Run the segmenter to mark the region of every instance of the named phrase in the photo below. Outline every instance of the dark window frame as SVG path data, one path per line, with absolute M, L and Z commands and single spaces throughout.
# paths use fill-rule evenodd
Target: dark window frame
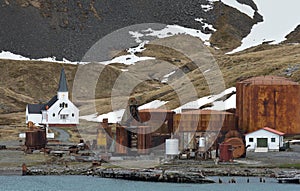
M 271 142 L 273 143 L 276 142 L 276 138 L 271 138 Z

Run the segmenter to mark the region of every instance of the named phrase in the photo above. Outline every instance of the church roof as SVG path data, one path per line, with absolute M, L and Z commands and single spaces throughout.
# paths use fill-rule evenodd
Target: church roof
M 58 92 L 68 92 L 66 77 L 64 70 L 64 68 L 62 68 L 60 76 L 59 86 L 58 88 Z
M 28 104 L 28 113 L 35 114 L 39 114 L 43 113 L 40 111 L 45 110 L 46 110 L 46 107 L 47 105 L 49 109 L 58 99 L 56 94 L 54 97 L 49 100 L 46 104 Z
M 28 113 L 35 114 L 41 114 L 41 111 L 44 106 L 44 104 L 28 104 Z

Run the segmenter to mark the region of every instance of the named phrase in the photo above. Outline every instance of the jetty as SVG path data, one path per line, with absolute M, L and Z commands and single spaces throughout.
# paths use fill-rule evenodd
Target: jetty
M 93 174 L 102 178 L 111 178 L 129 180 L 139 181 L 160 182 L 181 183 L 215 183 L 215 181 L 207 178 L 203 176 L 204 175 L 200 172 L 188 172 L 173 170 L 150 169 L 139 170 L 131 169 L 130 169 L 98 169 L 93 172 Z

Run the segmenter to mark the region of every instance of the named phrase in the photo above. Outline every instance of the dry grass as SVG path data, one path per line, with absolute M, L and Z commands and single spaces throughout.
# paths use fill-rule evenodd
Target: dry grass
M 189 45 L 189 40 L 194 43 L 202 43 L 196 38 L 188 37 L 184 35 L 179 35 L 158 41 L 161 43 L 154 43 L 147 46 L 146 50 L 139 55 L 144 56 L 150 56 L 160 58 L 157 60 L 150 60 L 130 66 L 119 64 L 114 64 L 105 67 L 94 64 L 88 72 L 89 76 L 96 76 L 100 74 L 96 71 L 103 70 L 97 83 L 95 100 L 91 100 L 79 99 L 77 103 L 81 111 L 81 115 L 91 114 L 95 105 L 96 110 L 99 114 L 106 113 L 112 110 L 111 101 L 111 93 L 113 89 L 118 96 L 114 97 L 114 109 L 123 108 L 127 96 L 123 95 L 125 90 L 132 88 L 129 92 L 129 96 L 135 96 L 141 104 L 157 99 L 169 101 L 167 108 L 172 109 L 180 105 L 178 97 L 184 97 L 185 102 L 196 98 L 190 98 L 188 92 L 190 91 L 184 80 L 185 75 L 191 81 L 199 97 L 210 94 L 208 87 L 201 71 L 194 67 L 187 55 L 182 55 L 181 47 L 186 52 L 195 47 Z M 56 94 L 57 85 L 59 80 L 59 73 L 62 65 L 54 63 L 27 61 L 20 61 L 0 60 L 0 70 L 5 71 L 0 78 L 0 91 L 4 93 L 0 95 L 0 113 L 10 113 L 20 111 L 17 115 L 0 115 L 0 121 L 1 125 L 22 126 L 19 128 L 24 128 L 25 114 L 25 103 L 39 103 L 39 101 L 46 101 Z M 266 75 L 276 75 L 286 77 L 298 82 L 300 81 L 300 70 L 296 69 L 300 66 L 300 44 L 290 44 L 270 45 L 264 44 L 233 55 L 226 55 L 221 51 L 209 49 L 217 62 L 224 79 L 226 87 L 234 86 L 237 81 L 253 76 Z M 176 69 L 181 69 L 186 66 L 189 70 L 183 75 L 175 75 L 168 80 L 170 84 L 178 88 L 176 93 L 170 85 L 161 83 L 160 81 L 164 75 Z M 63 65 L 67 75 L 70 94 L 72 95 L 72 88 L 73 82 L 78 66 L 74 65 Z M 174 50 L 158 44 L 168 43 L 181 48 Z M 292 67 L 297 68 L 288 75 L 285 70 Z M 13 132 L 13 127 L 10 132 L 5 132 L 13 136 L 17 134 L 17 130 Z M 119 68 L 128 68 L 129 72 L 122 72 Z M 74 135 L 74 141 L 78 141 L 78 136 Z M 116 80 L 119 80 L 117 86 L 116 88 Z M 197 59 L 197 54 L 192 56 Z M 88 87 L 89 82 L 85 82 Z M 120 74 L 122 77 L 120 81 Z

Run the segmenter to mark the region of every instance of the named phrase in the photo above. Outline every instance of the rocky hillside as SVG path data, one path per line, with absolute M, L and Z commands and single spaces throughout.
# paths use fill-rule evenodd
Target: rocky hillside
M 0 50 L 6 50 L 32 58 L 55 56 L 59 59 L 65 58 L 72 60 L 79 61 L 90 47 L 101 38 L 115 30 L 132 24 L 157 22 L 168 24 L 177 24 L 182 26 L 201 30 L 204 33 L 212 33 L 209 50 L 216 60 L 224 78 L 226 87 L 234 86 L 237 81 L 244 78 L 261 75 L 279 75 L 300 82 L 300 44 L 300 30 L 299 26 L 292 32 L 286 36 L 287 40 L 277 45 L 271 45 L 267 43 L 230 55 L 223 53 L 237 47 L 241 44 L 241 40 L 249 33 L 253 25 L 263 20 L 262 16 L 258 14 L 256 4 L 251 0 L 238 0 L 238 2 L 250 5 L 255 12 L 253 18 L 218 1 L 213 4 L 208 0 L 128 0 L 124 1 L 108 0 L 6 0 L 0 0 Z M 167 106 L 172 109 L 180 105 L 178 97 L 170 85 L 163 82 L 163 77 L 174 69 L 165 66 L 171 65 L 182 70 L 193 84 L 197 92 L 197 96 L 201 97 L 209 94 L 208 88 L 202 73 L 186 55 L 159 45 L 150 43 L 145 45 L 145 50 L 135 55 L 140 56 L 146 56 L 156 58 L 129 66 L 122 64 L 113 63 L 109 65 L 90 64 L 82 67 L 94 66 L 88 72 L 82 75 L 96 76 L 102 71 L 95 88 L 96 107 L 99 113 L 104 113 L 111 110 L 111 92 L 116 89 L 116 81 L 122 74 L 125 89 L 131 87 L 142 78 L 142 82 L 132 90 L 131 95 L 137 97 L 141 104 L 157 99 L 169 101 Z M 17 61 L 0 59 L 0 69 L 2 73 L 0 77 L 0 113 L 24 112 L 27 103 L 44 103 L 56 94 L 61 66 L 65 68 L 71 95 L 74 79 L 79 65 L 64 64 L 36 61 Z M 189 40 L 196 44 L 202 43 L 199 39 L 183 35 L 178 35 L 161 40 L 182 46 Z M 183 92 L 187 91 L 182 75 L 176 74 L 169 78 L 169 83 L 179 86 L 178 91 Z M 88 114 L 90 108 L 86 107 L 88 100 L 81 99 L 77 103 L 81 110 L 81 114 Z M 211 24 L 216 30 L 215 32 L 194 18 L 203 18 L 207 24 Z M 89 85 L 88 80 L 80 90 L 84 92 Z M 191 47 L 185 45 L 185 51 L 190 52 Z M 214 9 L 202 8 L 213 5 Z M 119 56 L 123 52 L 112 56 Z
M 114 88 L 117 79 L 122 74 L 125 80 L 125 86 L 132 87 L 131 83 L 135 83 L 138 77 L 142 77 L 144 81 L 136 87 L 130 94 L 136 96 L 141 104 L 157 99 L 161 99 L 169 102 L 167 106 L 171 109 L 179 106 L 178 98 L 176 94 L 168 84 L 161 82 L 162 77 L 171 69 L 165 68 L 164 62 L 168 62 L 177 67 L 183 68 L 196 90 L 199 97 L 210 94 L 202 73 L 199 69 L 191 67 L 189 60 L 176 52 L 162 50 L 161 47 L 153 45 L 147 45 L 146 50 L 141 53 L 144 56 L 152 56 L 157 58 L 161 61 L 153 60 L 147 60 L 134 65 L 128 66 L 121 64 L 112 64 L 107 66 L 96 64 L 86 75 L 99 75 L 98 71 L 103 70 L 97 83 L 95 96 L 97 109 L 99 113 L 104 113 L 110 111 L 111 92 Z M 59 78 L 59 74 L 62 64 L 34 61 L 22 61 L 0 60 L 0 67 L 2 74 L 0 77 L 0 99 L 1 103 L 0 108 L 0 113 L 8 113 L 20 111 L 24 111 L 26 103 L 37 103 L 46 101 L 56 94 Z M 295 81 L 300 82 L 300 44 L 287 44 L 273 45 L 263 44 L 240 53 L 231 55 L 224 55 L 221 51 L 211 50 L 219 66 L 225 81 L 227 87 L 234 86 L 237 81 L 248 77 L 263 75 L 275 75 L 287 77 Z M 72 96 L 73 80 L 75 76 L 78 65 L 66 64 L 62 66 L 65 68 L 69 87 Z M 176 42 L 180 42 L 190 37 L 184 35 L 171 37 L 165 40 Z M 182 76 L 175 76 L 169 79 L 169 84 L 183 84 Z M 87 100 L 83 100 L 76 103 L 80 106 L 82 114 L 87 114 L 89 109 L 85 107 Z M 162 71 L 155 74 L 148 75 L 153 68 L 156 67 L 155 71 Z M 185 85 L 182 85 L 177 91 L 185 91 Z M 86 65 L 83 67 L 88 67 L 91 65 Z M 195 37 L 194 42 L 198 41 Z M 126 68 L 130 70 L 125 72 Z M 83 91 L 86 87 L 82 87 Z
M 203 18 L 205 22 L 214 26 L 217 31 L 213 35 L 211 39 L 212 44 L 226 51 L 231 50 L 240 45 L 241 39 L 249 33 L 253 25 L 262 20 L 262 16 L 256 12 L 254 18 L 252 18 L 234 8 L 228 6 L 220 2 L 212 2 L 208 0 L 145 0 L 141 1 L 137 0 L 31 0 L 0 0 L 0 24 L 1 28 L 0 35 L 0 50 L 5 50 L 31 58 L 39 58 L 56 56 L 59 59 L 65 58 L 69 60 L 80 61 L 87 50 L 96 42 L 104 36 L 118 29 L 135 24 L 146 23 L 152 23 L 175 24 L 186 27 L 198 29 L 205 33 L 212 33 L 213 31 L 199 22 L 195 21 L 195 18 Z M 254 10 L 258 10 L 252 0 L 238 0 L 241 2 L 250 5 Z M 213 9 L 202 7 L 213 6 Z

